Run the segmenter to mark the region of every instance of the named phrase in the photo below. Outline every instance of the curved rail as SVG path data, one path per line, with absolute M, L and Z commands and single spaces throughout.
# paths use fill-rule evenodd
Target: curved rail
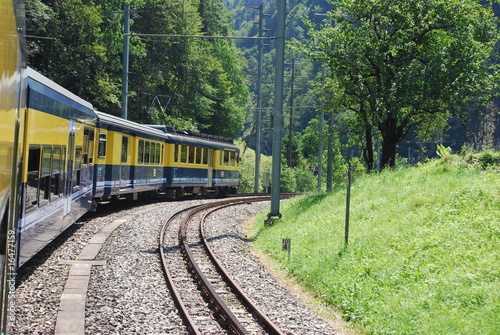
M 206 213 L 201 220 L 200 231 L 200 236 L 210 258 L 217 269 L 226 282 L 241 300 L 242 300 L 249 311 L 261 324 L 268 334 L 279 335 L 283 334 L 281 330 L 265 315 L 243 291 L 239 286 L 232 278 L 218 259 L 208 243 L 204 233 L 204 225 L 206 217 L 215 211 L 226 207 L 235 205 L 239 203 L 232 204 L 227 204 L 219 206 L 210 212 Z M 259 199 L 260 200 L 244 201 L 249 202 L 263 201 Z
M 174 302 L 179 310 L 182 318 L 186 325 L 188 332 L 193 335 L 201 335 L 196 326 L 195 327 L 195 323 L 189 314 L 182 300 L 181 296 L 174 283 L 168 267 L 164 253 L 163 241 L 163 237 L 167 228 L 174 219 L 175 216 L 181 213 L 193 209 L 199 206 L 194 206 L 185 209 L 171 216 L 167 222 L 163 225 L 159 236 L 159 248 L 162 265 L 167 284 L 169 288 L 172 293 Z
M 196 262 L 188 244 L 186 231 L 189 220 L 197 213 L 201 211 L 213 208 L 210 212 L 205 214 L 200 225 L 200 236 L 209 256 L 221 275 L 233 292 L 260 324 L 267 333 L 279 335 L 283 334 L 256 306 L 242 291 L 236 283 L 231 278 L 217 259 L 213 254 L 211 249 L 206 242 L 202 229 L 203 222 L 207 215 L 219 209 L 229 206 L 245 203 L 270 200 L 268 196 L 265 197 L 241 199 L 232 199 L 219 202 L 196 206 L 185 209 L 175 214 L 163 225 L 160 235 L 160 254 L 165 276 L 177 306 L 186 325 L 190 334 L 200 334 L 183 302 L 177 289 L 174 283 L 164 256 L 163 237 L 167 228 L 177 215 L 187 212 L 183 222 L 180 226 L 179 233 L 180 245 L 186 257 L 193 274 L 199 281 L 207 297 L 219 316 L 226 324 L 231 331 L 237 334 L 249 334 L 249 333 L 215 290 Z

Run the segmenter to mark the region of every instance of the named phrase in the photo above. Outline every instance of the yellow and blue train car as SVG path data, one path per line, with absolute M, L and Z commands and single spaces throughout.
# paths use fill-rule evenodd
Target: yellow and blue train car
M 168 134 L 165 171 L 167 178 L 167 189 L 175 192 L 176 198 L 185 194 L 204 195 L 209 197 L 224 196 L 236 193 L 238 184 L 239 162 L 239 148 L 229 140 L 214 136 L 199 134 L 188 133 L 182 134 L 182 131 L 172 134 Z
M 23 112 L 23 104 L 22 77 L 24 58 L 23 48 L 24 20 L 21 1 L 0 0 L 0 12 L 2 16 L 0 23 L 0 276 L 1 280 L 0 295 L 0 331 L 3 335 L 8 332 L 14 321 L 15 311 L 14 297 L 15 293 L 15 277 L 17 261 L 17 227 L 19 208 L 19 189 L 20 167 L 22 160 L 22 139 L 20 135 L 24 123 Z
M 239 158 L 239 148 L 228 140 L 223 140 L 214 136 L 190 133 L 178 132 L 163 126 L 143 125 L 100 112 L 96 112 L 98 116 L 97 131 L 95 175 L 94 195 L 96 202 L 105 201 L 119 197 L 134 199 L 160 193 L 169 198 L 182 198 L 187 195 L 198 195 L 212 197 L 236 193 L 238 182 Z
M 97 201 L 104 201 L 117 196 L 134 199 L 141 195 L 163 191 L 166 182 L 164 172 L 165 133 L 151 127 L 126 120 L 105 113 L 97 112 L 98 122 L 96 149 L 95 181 L 94 196 Z
M 22 172 L 22 200 L 19 227 L 20 240 L 19 245 L 19 265 L 24 263 L 91 208 L 94 167 L 94 151 L 95 131 L 97 118 L 92 105 L 32 69 L 28 68 L 24 82 L 27 96 L 26 117 L 24 140 L 24 150 L 25 154 Z

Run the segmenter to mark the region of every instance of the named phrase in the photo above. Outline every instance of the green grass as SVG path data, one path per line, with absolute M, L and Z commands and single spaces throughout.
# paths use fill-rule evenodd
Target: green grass
M 247 147 L 245 149 L 245 143 L 237 141 L 236 144 L 240 147 L 241 151 L 241 156 L 240 173 L 238 191 L 240 193 L 251 193 L 254 191 L 255 167 L 255 151 Z M 261 191 L 263 191 L 262 184 L 262 173 L 265 171 L 271 172 L 272 157 L 261 155 L 260 174 L 259 178 L 260 178 Z
M 331 193 L 313 194 L 300 197 L 282 205 L 283 218 L 272 226 L 263 226 L 264 215 L 256 220 L 253 235 L 256 246 L 279 261 L 282 266 L 327 303 L 337 306 L 345 319 L 356 325 L 366 334 L 498 334 L 500 330 L 500 173 L 492 168 L 485 171 L 439 160 L 419 167 L 384 172 L 360 178 L 353 185 L 352 190 L 349 246 L 344 247 L 345 189 L 339 189 Z M 281 238 L 291 238 L 291 257 L 281 250 Z

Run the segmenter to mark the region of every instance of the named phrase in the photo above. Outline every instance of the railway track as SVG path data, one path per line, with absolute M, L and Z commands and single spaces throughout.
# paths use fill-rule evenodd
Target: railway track
M 269 197 L 258 197 L 254 198 L 236 198 L 215 203 L 190 207 L 178 212 L 171 216 L 163 226 L 160 234 L 159 243 L 160 255 L 166 280 L 173 297 L 190 334 L 228 334 L 284 334 L 281 330 L 263 314 L 249 298 L 245 295 L 220 264 L 210 248 L 204 235 L 203 225 L 205 218 L 215 211 L 225 207 L 244 203 L 269 200 Z

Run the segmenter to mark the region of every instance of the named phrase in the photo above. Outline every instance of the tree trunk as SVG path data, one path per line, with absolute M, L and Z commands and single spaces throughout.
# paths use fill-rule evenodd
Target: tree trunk
M 404 120 L 398 124 L 397 120 L 395 118 L 389 117 L 384 122 L 380 123 L 378 128 L 381 133 L 383 141 L 382 144 L 382 168 L 395 166 L 396 150 L 397 143 L 398 143 L 404 138 L 405 134 L 405 127 L 408 123 L 408 119 Z
M 372 128 L 368 126 L 365 130 L 365 135 L 366 143 L 364 148 L 363 149 L 363 157 L 367 165 L 368 172 L 369 171 L 373 171 L 374 165 L 373 143 L 372 132 Z
M 381 162 L 382 168 L 389 167 L 393 168 L 395 165 L 396 151 L 396 147 L 398 142 L 385 139 L 384 139 L 382 143 L 382 160 Z

